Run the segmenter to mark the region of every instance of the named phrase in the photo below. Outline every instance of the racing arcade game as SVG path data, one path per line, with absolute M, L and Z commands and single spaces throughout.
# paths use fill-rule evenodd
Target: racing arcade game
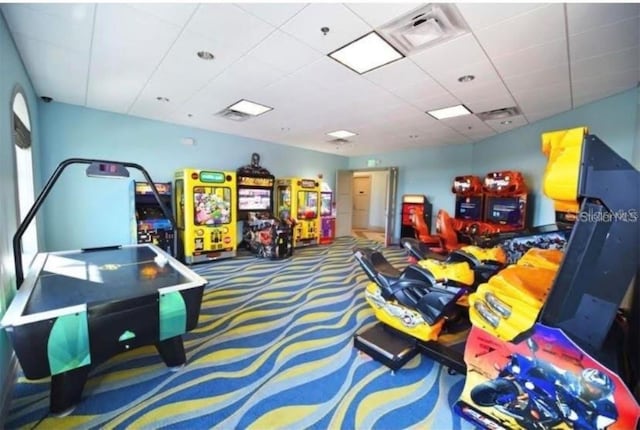
M 293 234 L 292 244 L 294 248 L 318 244 L 320 237 L 320 186 L 319 182 L 313 179 L 291 178 L 276 179 L 276 197 L 277 217 L 281 220 L 290 224 Z
M 236 172 L 231 172 L 190 169 L 179 169 L 174 175 L 174 205 L 176 213 L 176 223 L 178 234 L 178 256 L 181 261 L 190 264 L 232 257 L 236 256 L 237 236 L 236 204 L 233 200 L 236 196 Z
M 640 290 L 634 289 L 631 310 L 620 309 L 620 304 L 639 272 L 640 224 L 638 220 L 640 173 L 596 136 L 588 134 L 584 127 L 570 130 L 546 133 L 542 137 L 542 150 L 549 158 L 544 180 L 544 193 L 555 202 L 556 210 L 568 210 L 577 215 L 564 255 L 555 263 L 527 275 L 532 267 L 519 263 L 501 271 L 469 297 L 469 315 L 473 324 L 465 352 L 467 375 L 465 386 L 455 408 L 462 417 L 486 428 L 528 428 L 637 429 L 640 408 L 631 391 L 638 389 L 639 360 L 637 346 L 640 342 L 639 325 L 630 323 L 630 319 L 637 318 Z
M 156 200 L 150 185 L 145 182 L 131 181 L 131 189 L 134 224 L 134 236 L 137 243 L 151 243 L 159 247 L 174 256 L 174 230 L 171 221 L 165 217 L 160 206 Z M 165 205 L 170 208 L 172 204 L 171 183 L 155 183 L 156 190 Z
M 258 257 L 276 259 L 290 257 L 292 253 L 290 227 L 285 223 L 273 217 L 275 177 L 265 168 L 260 165 L 260 155 L 253 152 L 251 164 L 241 167 L 236 171 L 237 189 L 238 219 L 243 221 L 242 246 Z
M 488 224 L 487 232 L 497 232 L 516 231 L 523 230 L 527 221 L 527 196 L 528 190 L 523 176 L 520 172 L 512 171 L 499 171 L 488 173 L 485 177 L 483 187 L 485 195 L 484 222 Z
M 402 215 L 400 237 L 413 237 L 418 238 L 421 236 L 428 236 L 431 234 L 432 220 L 432 205 L 425 195 L 402 195 L 401 213 Z
M 451 191 L 455 194 L 455 207 L 454 218 L 460 221 L 459 226 L 461 232 L 466 232 L 468 226 L 475 223 L 479 223 L 483 220 L 484 198 L 482 183 L 479 177 L 471 175 L 455 176 Z

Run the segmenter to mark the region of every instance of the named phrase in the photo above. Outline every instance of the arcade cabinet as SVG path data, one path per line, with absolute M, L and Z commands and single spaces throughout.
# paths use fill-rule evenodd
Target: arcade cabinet
M 520 172 L 514 171 L 499 171 L 489 173 L 484 177 L 483 189 L 485 194 L 484 217 L 485 223 L 490 225 L 490 229 L 492 233 L 524 230 L 527 220 L 527 196 L 528 190 L 523 176 Z
M 640 173 L 596 136 L 588 134 L 586 127 L 542 134 L 542 150 L 549 159 L 544 178 L 544 193 L 554 201 L 556 210 L 568 210 L 577 215 L 564 255 L 554 264 L 526 276 L 531 269 L 527 263 L 510 266 L 496 275 L 469 297 L 469 314 L 473 324 L 465 352 L 467 375 L 465 387 L 454 409 L 464 418 L 486 428 L 530 428 L 637 429 L 640 408 L 631 391 L 638 388 L 639 366 L 637 346 L 640 342 L 638 326 L 629 322 L 639 314 L 640 291 L 633 289 L 630 309 L 621 309 L 621 302 L 640 272 L 640 224 L 638 220 Z
M 432 222 L 432 205 L 425 195 L 402 195 L 401 212 L 402 215 L 400 237 L 413 237 L 417 238 L 421 235 L 425 236 L 429 236 L 431 232 Z
M 464 230 L 469 224 L 481 222 L 483 219 L 484 197 L 482 183 L 479 177 L 471 175 L 455 176 L 451 191 L 455 194 L 455 207 L 454 218 L 460 221 L 461 230 Z
M 321 192 L 320 211 L 321 221 L 320 240 L 320 244 L 331 244 L 335 239 L 335 224 L 334 201 L 333 192 L 327 183 L 323 182 L 321 185 Z
M 236 172 L 201 170 L 186 168 L 176 171 L 174 179 L 174 205 L 176 213 L 176 222 L 178 234 L 178 256 L 183 262 L 190 264 L 232 257 L 236 256 L 237 242 L 237 206 L 233 200 L 236 196 Z
M 237 193 L 238 219 L 243 221 L 242 235 L 243 239 L 241 245 L 252 253 L 259 257 L 276 259 L 285 258 L 292 255 L 292 250 L 289 229 L 287 225 L 274 217 L 274 189 L 275 177 L 265 168 L 260 165 L 260 155 L 253 152 L 251 164 L 239 168 L 236 173 L 237 183 Z
M 276 200 L 277 218 L 291 224 L 293 239 L 293 248 L 319 244 L 320 235 L 320 186 L 319 182 L 313 179 L 291 178 L 276 179 Z
M 144 182 L 131 181 L 132 215 L 135 226 L 134 236 L 137 243 L 151 243 L 159 247 L 174 256 L 174 230 L 170 220 L 165 217 L 160 206 L 157 202 L 149 184 Z M 156 190 L 165 205 L 170 208 L 172 204 L 171 183 L 155 183 Z

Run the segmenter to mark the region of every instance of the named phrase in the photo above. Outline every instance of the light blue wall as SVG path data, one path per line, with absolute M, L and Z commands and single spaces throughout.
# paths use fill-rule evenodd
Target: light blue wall
M 241 137 L 180 126 L 54 102 L 49 104 L 41 103 L 41 132 L 44 137 L 42 175 L 48 178 L 59 163 L 68 158 L 94 158 L 133 162 L 142 165 L 156 182 L 171 181 L 175 169 L 187 167 L 206 169 L 234 170 L 249 163 L 253 152 L 261 154 L 261 165 L 278 177 L 299 176 L 316 178 L 321 173 L 330 186 L 334 188 L 335 170 L 347 167 L 348 158 Z M 48 251 L 126 243 L 130 240 L 128 183 L 124 181 L 86 178 L 82 170 L 87 166 L 68 167 L 45 203 L 45 245 Z M 182 145 L 179 140 L 184 137 L 193 137 L 197 143 L 193 146 Z M 134 179 L 143 180 L 142 176 L 136 175 Z
M 359 157 L 350 157 L 349 162 L 349 169 L 366 169 L 368 159 L 375 159 L 381 161 L 377 167 L 397 167 L 399 172 L 396 223 L 396 243 L 399 236 L 401 219 L 400 215 L 402 194 L 425 194 L 433 205 L 433 214 L 434 218 L 439 209 L 443 209 L 452 214 L 455 202 L 455 197 L 451 192 L 451 182 L 454 176 L 471 173 L 472 167 L 472 145 L 461 145 L 443 146 L 377 154 Z M 435 225 L 431 225 L 432 231 L 435 231 Z
M 29 78 L 22 63 L 3 17 L 0 12 L 0 217 L 2 224 L 0 228 L 0 316 L 4 314 L 8 302 L 13 296 L 15 292 L 15 274 L 12 247 L 12 237 L 17 227 L 17 193 L 14 164 L 14 152 L 11 127 L 12 107 L 12 98 L 16 84 L 23 89 L 29 110 L 32 128 L 32 139 L 34 164 L 36 169 L 38 164 L 39 145 L 37 121 L 38 117 L 37 99 Z M 6 387 L 4 383 L 8 373 L 11 350 L 5 331 L 3 329 L 0 333 L 0 390 L 0 399 L 4 399 Z
M 625 92 L 534 123 L 473 144 L 473 173 L 482 177 L 488 172 L 496 170 L 522 170 L 531 191 L 532 225 L 541 225 L 554 222 L 554 212 L 552 202 L 544 196 L 541 190 L 542 176 L 547 160 L 541 152 L 541 133 L 554 130 L 583 126 L 587 126 L 592 134 L 596 135 L 631 163 L 637 134 L 638 108 L 638 89 L 633 89 Z

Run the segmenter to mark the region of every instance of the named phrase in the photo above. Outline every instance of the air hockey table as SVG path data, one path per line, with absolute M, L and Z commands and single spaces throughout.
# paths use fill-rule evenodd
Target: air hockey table
M 151 244 L 138 244 L 70 251 L 42 253 L 37 256 L 26 275 L 22 285 L 0 323 L 7 331 L 26 378 L 37 379 L 51 376 L 50 411 L 58 416 L 70 412 L 81 399 L 83 388 L 92 367 L 122 352 L 145 345 L 155 345 L 165 364 L 170 367 L 181 367 L 186 361 L 182 335 L 196 327 L 199 316 L 203 290 L 207 281 L 159 248 Z

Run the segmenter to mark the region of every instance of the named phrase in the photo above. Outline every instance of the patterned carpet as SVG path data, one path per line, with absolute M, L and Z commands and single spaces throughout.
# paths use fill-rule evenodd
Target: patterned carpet
M 198 328 L 184 336 L 188 365 L 174 373 L 166 368 L 153 347 L 140 348 L 117 356 L 93 370 L 84 391 L 83 399 L 70 416 L 57 418 L 47 416 L 49 380 L 29 381 L 21 376 L 15 388 L 6 428 L 157 428 L 194 429 L 206 428 L 229 429 L 449 429 L 472 428 L 452 412 L 451 408 L 463 387 L 463 377 L 449 375 L 441 366 L 422 356 L 415 357 L 402 369 L 395 373 L 358 352 L 352 345 L 353 333 L 376 322 L 363 294 L 367 278 L 351 254 L 354 246 L 378 246 L 366 239 L 341 238 L 333 245 L 296 250 L 293 258 L 281 262 L 244 257 L 193 267 L 211 281 L 205 292 Z M 406 259 L 401 249 L 384 249 L 385 254 L 394 265 L 401 267 Z

